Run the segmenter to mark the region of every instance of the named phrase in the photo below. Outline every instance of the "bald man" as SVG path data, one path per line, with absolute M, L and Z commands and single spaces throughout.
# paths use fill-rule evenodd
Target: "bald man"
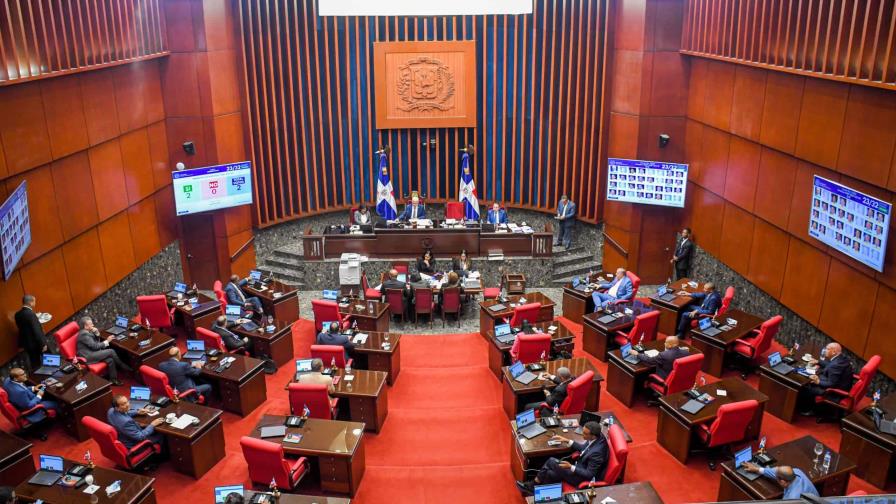
M 827 389 L 835 389 L 849 391 L 853 383 L 853 366 L 849 359 L 843 354 L 841 345 L 833 341 L 827 345 L 823 351 L 820 360 L 812 360 L 810 364 L 818 366 L 815 375 L 810 376 L 810 383 L 800 389 L 798 399 L 800 414 L 811 417 L 815 412 L 815 398 L 824 394 Z
M 688 351 L 680 347 L 680 342 L 679 338 L 673 335 L 666 338 L 664 342 L 664 350 L 654 357 L 649 357 L 632 349 L 630 353 L 637 356 L 638 360 L 648 365 L 656 366 L 656 374 L 665 379 L 671 372 L 675 360 L 690 355 Z
M 10 403 L 20 412 L 29 410 L 39 405 L 43 406 L 43 409 L 38 409 L 25 417 L 30 423 L 37 423 L 47 418 L 49 410 L 55 412 L 58 408 L 58 404 L 50 400 L 44 400 L 44 396 L 46 387 L 42 384 L 33 386 L 28 383 L 28 378 L 26 373 L 22 368 L 15 367 L 10 370 L 9 377 L 4 380 L 3 387 L 7 394 Z M 43 434 L 41 438 L 46 438 Z
M 680 338 L 684 338 L 690 329 L 691 322 L 699 318 L 704 315 L 710 316 L 714 316 L 722 304 L 722 299 L 713 282 L 707 282 L 704 286 L 702 293 L 695 293 L 679 292 L 679 295 L 689 295 L 692 299 L 692 303 L 685 307 L 681 315 L 676 336 Z
M 419 197 L 415 196 L 411 199 L 411 204 L 407 205 L 406 206 L 402 214 L 399 216 L 399 220 L 406 221 L 414 221 L 420 219 L 425 219 L 426 217 L 425 207 L 420 202 Z
M 198 360 L 190 363 L 181 361 L 181 354 L 179 348 L 173 347 L 168 350 L 169 359 L 159 363 L 159 369 L 167 375 L 172 388 L 176 388 L 180 393 L 190 389 L 196 389 L 199 394 L 203 396 L 208 397 L 212 389 L 211 385 L 206 383 L 196 383 L 193 378 L 200 376 L 203 362 Z M 191 394 L 185 398 L 191 402 L 196 402 L 198 398 L 198 394 Z
M 770 468 L 764 468 L 749 462 L 744 462 L 744 469 L 776 481 L 781 485 L 784 490 L 782 499 L 787 500 L 798 500 L 802 494 L 814 496 L 819 496 L 818 492 L 811 481 L 803 471 L 798 468 L 794 468 L 790 466 L 781 466 Z
M 569 383 L 575 378 L 567 367 L 559 367 L 554 375 L 546 373 L 543 376 L 544 379 L 556 385 L 551 389 L 545 383 L 542 387 L 545 396 L 545 400 L 531 403 L 526 405 L 524 409 L 534 409 L 539 407 L 543 401 L 549 407 L 542 407 L 539 413 L 541 417 L 553 416 L 553 406 L 560 406 L 567 397 L 568 393 L 567 391 Z
M 630 300 L 633 295 L 633 284 L 626 274 L 625 268 L 617 268 L 613 281 L 600 284 L 599 287 L 603 292 L 596 291 L 591 294 L 595 305 L 595 311 L 599 311 L 609 304 L 621 300 Z

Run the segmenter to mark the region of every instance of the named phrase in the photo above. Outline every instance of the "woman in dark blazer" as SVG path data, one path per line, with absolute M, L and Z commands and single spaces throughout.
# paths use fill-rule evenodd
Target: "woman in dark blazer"
M 419 273 L 423 273 L 431 275 L 435 272 L 435 260 L 432 253 L 430 249 L 426 249 L 424 252 L 422 257 L 417 260 L 417 270 Z

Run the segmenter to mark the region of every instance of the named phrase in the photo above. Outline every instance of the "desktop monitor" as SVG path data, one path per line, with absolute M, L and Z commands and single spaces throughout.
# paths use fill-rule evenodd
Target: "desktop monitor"
M 241 307 L 238 305 L 233 305 L 227 304 L 225 314 L 228 317 L 232 317 L 239 318 L 241 314 Z
M 535 504 L 544 503 L 561 502 L 563 495 L 562 483 L 552 483 L 554 484 L 536 485 L 534 487 L 534 500 Z
M 56 354 L 43 354 L 42 359 L 42 365 L 52 367 L 59 367 L 61 364 L 61 359 L 60 355 Z
M 44 470 L 48 471 L 59 472 L 59 473 L 63 472 L 63 458 L 59 456 L 40 454 L 39 457 L 40 466 L 40 470 Z
M 735 453 L 735 467 L 740 468 L 744 462 L 749 462 L 752 458 L 752 450 L 751 445 L 747 445 L 746 447 Z
M 205 344 L 203 340 L 186 340 L 186 345 L 187 351 L 196 351 L 205 352 Z
M 172 186 L 175 202 L 176 212 L 178 216 L 242 205 L 251 204 L 253 200 L 251 162 L 246 161 L 242 162 L 172 172 Z
M 517 361 L 511 365 L 509 369 L 511 376 L 515 378 L 522 374 L 525 370 L 525 367 L 523 363 L 519 361 Z
M 121 316 L 116 316 L 115 326 L 122 328 L 127 328 L 128 326 L 129 321 L 127 317 Z
M 516 415 L 516 425 L 518 429 L 524 428 L 528 425 L 533 423 L 536 421 L 534 409 L 530 409 Z
M 782 359 L 780 352 L 774 352 L 768 355 L 768 363 L 770 367 L 773 367 L 781 363 Z
M 149 401 L 151 397 L 151 392 L 149 387 L 131 386 L 130 391 L 130 399 L 133 400 L 145 401 Z
M 215 487 L 214 492 L 214 504 L 220 504 L 225 502 L 226 497 L 232 493 L 236 493 L 242 496 L 244 492 L 244 488 L 243 485 L 231 485 L 227 486 L 221 486 Z
M 312 359 L 298 359 L 295 361 L 296 367 L 296 372 L 307 372 L 311 371 L 311 367 Z

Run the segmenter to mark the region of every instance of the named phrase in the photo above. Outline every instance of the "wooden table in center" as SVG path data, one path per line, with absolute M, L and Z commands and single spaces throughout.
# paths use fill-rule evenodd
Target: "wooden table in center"
M 636 364 L 629 363 L 622 358 L 621 351 L 617 349 L 609 352 L 606 390 L 629 408 L 634 404 L 638 391 L 644 388 L 644 383 L 648 376 L 656 371 L 656 366 L 650 365 L 643 362 Z M 646 351 L 655 351 L 662 352 L 666 341 L 660 340 L 642 343 Z M 697 349 L 682 342 L 679 347 L 686 349 L 691 355 L 701 353 Z
M 31 484 L 26 481 L 22 482 L 15 487 L 15 492 L 18 498 L 18 502 L 34 502 L 39 499 L 45 504 L 76 504 L 80 503 L 127 504 L 155 504 L 157 500 L 153 486 L 155 479 L 143 475 L 97 466 L 89 472 L 94 478 L 94 484 L 105 487 L 118 480 L 121 480 L 121 490 L 110 497 L 100 488 L 93 496 L 83 492 L 84 487 L 75 488 L 60 485 L 44 486 Z M 67 470 L 81 462 L 64 458 L 62 467 Z
M 112 391 L 110 382 L 88 371 L 84 366 L 80 371 L 55 377 L 59 383 L 46 389 L 47 398 L 58 402 L 60 407 L 57 412 L 57 422 L 61 422 L 67 432 L 80 441 L 84 441 L 90 438 L 90 434 L 80 421 L 85 416 L 91 416 L 101 419 L 106 419 L 108 410 L 112 405 Z M 82 382 L 86 385 L 82 390 L 78 390 L 77 385 Z
M 498 379 L 501 380 L 503 376 L 501 368 L 511 364 L 510 351 L 512 347 L 513 343 L 503 343 L 498 341 L 494 335 L 494 331 L 488 331 L 487 336 L 488 343 L 489 367 Z M 541 322 L 531 325 L 541 330 L 541 332 L 550 334 L 552 342 L 552 349 L 556 349 L 568 351 L 572 354 L 573 346 L 574 334 L 561 323 L 554 321 L 548 322 Z M 552 332 L 548 329 L 552 326 L 556 329 Z
M 223 425 L 220 418 L 223 413 L 218 409 L 183 401 L 179 401 L 160 409 L 158 418 L 163 418 L 171 412 L 179 417 L 184 414 L 188 414 L 199 419 L 199 423 L 178 430 L 165 422 L 154 429 L 165 436 L 170 456 L 170 461 L 176 470 L 198 479 L 214 466 L 219 461 L 225 457 L 225 447 Z M 155 417 L 141 415 L 133 418 L 142 427 L 148 425 Z
M 129 330 L 120 335 L 121 339 L 116 338 L 110 341 L 110 345 L 116 352 L 129 366 L 135 370 L 135 374 L 139 379 L 139 367 L 157 355 L 164 355 L 168 349 L 174 345 L 176 339 L 166 334 L 156 330 L 151 331 L 142 326 L 138 331 L 133 332 Z
M 265 283 L 258 289 L 250 282 L 242 287 L 244 294 L 248 297 L 256 297 L 260 299 L 265 316 L 272 315 L 275 319 L 290 323 L 299 319 L 299 306 L 297 297 L 298 289 L 277 280 Z
M 641 482 L 627 483 L 616 485 L 596 488 L 592 490 L 593 496 L 588 502 L 592 504 L 609 503 L 617 502 L 624 503 L 651 504 L 664 504 L 662 500 L 650 482 L 643 481 Z M 526 504 L 534 504 L 534 497 L 526 497 Z
M 335 386 L 335 391 L 330 395 L 341 399 L 339 406 L 340 417 L 364 424 L 366 429 L 373 432 L 379 432 L 388 414 L 388 396 L 385 385 L 386 379 L 386 373 L 381 371 L 372 371 L 352 368 L 354 379 L 346 380 L 346 374 L 344 369 L 338 369 L 336 375 L 339 379 Z M 289 383 L 295 383 L 294 379 L 285 385 L 283 389 L 288 389 Z
M 14 487 L 32 476 L 36 471 L 35 465 L 31 450 L 33 445 L 29 442 L 7 433 L 4 431 L 0 431 L 0 486 L 5 486 Z
M 678 316 L 685 307 L 692 302 L 693 298 L 687 295 L 677 296 L 668 301 L 661 299 L 656 294 L 650 297 L 651 305 L 661 312 L 658 328 L 659 332 L 669 335 L 674 335 L 677 331 Z M 673 292 L 685 291 L 690 293 L 703 291 L 704 283 L 696 282 L 696 286 L 690 285 L 691 280 L 687 278 L 682 278 L 672 283 L 669 287 Z
M 512 317 L 514 308 L 524 298 L 526 303 L 533 303 L 537 302 L 542 304 L 538 319 L 534 321 L 528 321 L 531 323 L 549 321 L 554 320 L 554 312 L 555 302 L 540 292 L 536 291 L 532 291 L 521 295 L 513 295 L 507 296 L 506 301 L 503 303 L 496 299 L 486 300 L 479 303 L 480 309 L 480 333 L 483 337 L 487 337 L 488 331 L 494 331 L 495 325 L 503 323 L 503 319 L 509 319 Z M 497 310 L 491 309 L 500 304 L 504 309 Z
M 842 420 L 842 432 L 840 444 L 840 450 L 841 454 L 857 462 L 857 467 L 854 473 L 878 488 L 885 488 L 896 479 L 896 436 L 879 431 L 867 408 L 849 415 Z M 891 420 L 896 413 L 896 395 L 891 393 L 883 398 L 879 403 L 879 407 L 883 409 L 886 413 L 885 417 Z
M 373 331 L 380 332 L 388 332 L 390 322 L 389 307 L 388 303 L 375 300 L 364 300 L 351 299 L 347 305 L 339 305 L 339 311 L 343 318 L 348 317 L 356 321 L 358 329 L 363 332 Z
M 737 309 L 727 310 L 723 316 L 718 317 L 721 325 L 718 329 L 729 327 L 721 332 L 712 336 L 708 335 L 698 327 L 691 330 L 690 335 L 694 346 L 704 353 L 703 371 L 713 376 L 721 377 L 723 371 L 725 358 L 729 349 L 737 339 L 743 338 L 763 323 L 764 319 Z M 727 324 L 726 319 L 736 320 L 737 324 L 733 326 Z
M 613 336 L 616 331 L 628 332 L 633 326 L 636 317 L 656 310 L 635 300 L 634 304 L 608 305 L 609 313 L 605 311 L 589 313 L 583 317 L 583 329 L 582 346 L 585 351 L 600 360 L 605 362 L 610 349 L 618 347 L 613 340 Z M 625 309 L 631 310 L 632 314 L 626 314 Z
M 393 385 L 401 370 L 400 345 L 401 333 L 395 333 L 371 331 L 367 331 L 367 340 L 362 343 L 356 343 L 352 355 L 355 368 L 376 371 L 381 371 L 387 373 L 387 384 Z M 388 348 L 383 347 L 388 342 Z
M 536 379 L 525 385 L 513 379 L 507 367 L 502 368 L 503 382 L 502 386 L 503 392 L 502 401 L 505 412 L 510 419 L 515 419 L 516 414 L 520 412 L 526 404 L 537 401 L 543 401 L 545 397 L 542 391 L 544 386 L 551 388 L 556 385 L 548 380 Z M 589 370 L 594 372 L 593 384 L 586 400 L 585 409 L 589 411 L 596 411 L 599 407 L 601 382 L 605 379 L 587 358 L 579 357 L 579 358 L 554 360 L 545 362 L 545 372 L 555 374 L 558 367 L 568 367 L 573 376 L 579 376 Z
M 245 330 L 241 324 L 235 324 L 229 329 L 240 337 L 248 337 L 251 342 L 251 354 L 258 356 L 265 355 L 270 357 L 278 367 L 294 359 L 294 347 L 292 335 L 292 329 L 294 322 L 275 318 L 272 324 L 274 328 L 272 332 L 268 332 L 264 326 L 268 325 L 267 321 L 254 331 Z

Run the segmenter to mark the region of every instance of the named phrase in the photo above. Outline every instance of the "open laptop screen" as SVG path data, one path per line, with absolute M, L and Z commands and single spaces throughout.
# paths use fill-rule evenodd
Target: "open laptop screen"
M 230 485 L 228 486 L 223 486 L 215 487 L 214 494 L 215 501 L 214 499 L 215 504 L 219 504 L 224 503 L 227 496 L 232 493 L 236 493 L 243 496 L 244 488 L 242 485 Z
M 43 354 L 42 359 L 42 364 L 45 366 L 55 367 L 59 367 L 61 363 L 61 359 L 60 355 L 56 354 Z
M 59 456 L 46 455 L 42 454 L 39 456 L 40 462 L 40 469 L 48 471 L 59 472 L 59 473 L 63 472 L 63 458 Z
M 128 326 L 128 318 L 123 316 L 117 316 L 116 318 L 115 325 L 118 327 L 123 328 L 127 328 Z
M 626 343 L 626 344 L 622 346 L 620 350 L 621 352 L 621 356 L 624 358 L 628 356 L 632 348 L 632 346 L 630 343 Z
M 546 503 L 560 501 L 563 495 L 562 487 L 562 483 L 553 483 L 555 484 L 537 485 L 534 488 L 534 503 Z
M 525 371 L 524 365 L 520 361 L 516 361 L 509 369 L 512 375 L 515 379 L 517 377 Z
M 177 282 L 176 284 L 175 282 L 174 290 L 181 293 L 186 293 L 187 289 L 187 285 L 185 283 Z
M 496 337 L 503 336 L 511 333 L 511 327 L 509 323 L 505 324 L 495 325 L 495 333 Z
M 130 393 L 130 399 L 133 400 L 145 401 L 149 401 L 151 396 L 150 387 L 131 386 Z
M 187 351 L 199 351 L 204 352 L 205 348 L 204 341 L 200 340 L 187 340 L 186 345 Z
M 294 362 L 296 362 L 296 372 L 306 372 L 311 371 L 311 367 L 312 359 L 298 359 Z
M 534 409 L 530 409 L 516 415 L 516 423 L 518 430 L 526 426 L 535 422 L 535 413 Z
M 229 317 L 236 317 L 238 318 L 241 314 L 241 307 L 238 305 L 231 305 L 226 305 L 226 310 L 225 314 Z
M 769 366 L 773 367 L 780 363 L 782 360 L 780 353 L 781 352 L 774 352 L 769 355 L 768 360 Z
M 249 276 L 251 280 L 256 281 L 260 280 L 262 276 L 262 274 L 260 270 L 251 270 Z
M 735 467 L 740 468 L 744 462 L 749 462 L 752 458 L 752 450 L 750 444 L 741 450 L 735 453 Z

